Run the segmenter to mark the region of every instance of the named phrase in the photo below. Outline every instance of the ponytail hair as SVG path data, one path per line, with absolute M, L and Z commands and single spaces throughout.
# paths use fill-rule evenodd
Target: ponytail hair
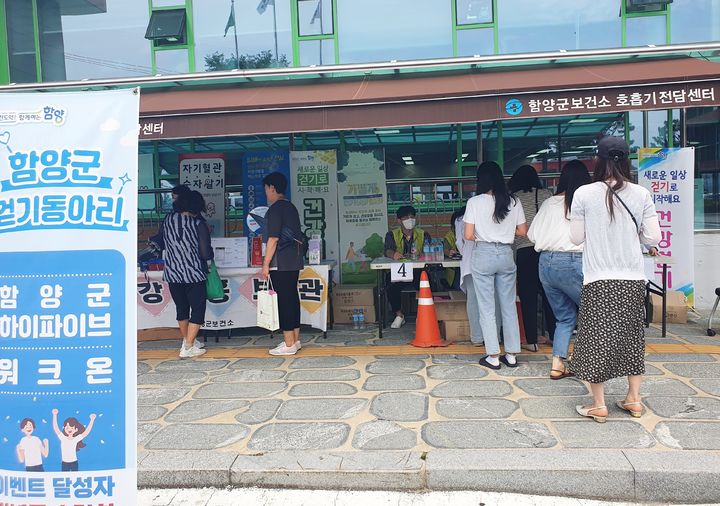
M 629 160 L 625 154 L 619 151 L 610 151 L 608 159 L 596 157 L 593 178 L 593 182 L 606 182 L 610 180 L 615 180 L 612 185 L 608 182 L 609 187 L 606 192 L 606 206 L 610 215 L 611 222 L 614 218 L 614 212 L 613 191 L 618 191 L 624 187 L 626 183 L 631 182 L 631 166 Z
M 562 170 L 557 189 L 557 194 L 564 193 L 564 199 L 565 215 L 566 219 L 570 216 L 572 203 L 575 191 L 580 187 L 591 182 L 591 178 L 585 165 L 580 161 L 576 159 L 566 163 Z

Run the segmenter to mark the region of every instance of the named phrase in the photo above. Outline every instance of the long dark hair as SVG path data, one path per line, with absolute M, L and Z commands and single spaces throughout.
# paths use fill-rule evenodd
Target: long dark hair
M 525 164 L 519 167 L 513 174 L 508 183 L 508 187 L 513 194 L 521 190 L 529 193 L 532 189 L 538 189 L 542 187 L 540 179 L 537 172 L 533 166 Z
M 61 432 L 65 435 L 64 429 L 67 424 L 77 429 L 77 432 L 74 437 L 80 435 L 84 433 L 86 429 L 86 427 L 74 417 L 70 417 L 65 420 L 62 426 Z M 85 447 L 86 445 L 82 440 L 78 441 L 76 446 L 76 450 L 80 450 L 80 449 Z
M 581 186 L 588 184 L 592 181 L 586 166 L 580 161 L 576 159 L 568 162 L 563 167 L 559 181 L 556 194 L 564 193 L 564 198 L 565 216 L 567 219 L 570 213 L 575 191 Z
M 611 222 L 614 218 L 613 191 L 617 191 L 623 188 L 625 184 L 631 181 L 631 167 L 629 159 L 625 157 L 614 156 L 613 158 L 607 160 L 600 157 L 596 157 L 593 177 L 593 182 L 604 182 L 610 179 L 615 181 L 613 185 L 609 187 L 606 193 L 606 203 L 610 216 Z
M 463 206 L 452 213 L 450 220 L 450 229 L 454 234 L 455 228 L 455 223 L 457 219 L 461 217 L 465 214 L 466 208 L 467 207 Z
M 477 194 L 479 195 L 492 191 L 495 202 L 495 209 L 493 215 L 493 220 L 497 223 L 501 223 L 509 213 L 511 201 L 515 201 L 515 197 L 510 194 L 504 180 L 501 167 L 495 161 L 485 161 L 479 165 L 477 172 Z

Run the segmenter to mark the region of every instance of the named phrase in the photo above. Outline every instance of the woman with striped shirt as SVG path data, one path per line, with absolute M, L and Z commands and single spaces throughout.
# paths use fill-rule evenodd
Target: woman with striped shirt
M 161 231 L 164 243 L 163 258 L 165 264 L 164 271 L 164 280 L 168 283 L 171 295 L 176 306 L 177 319 L 183 342 L 180 352 L 180 358 L 189 358 L 199 356 L 207 352 L 196 338 L 204 322 L 207 296 L 206 283 L 208 268 L 208 261 L 213 259 L 209 228 L 201 213 L 205 210 L 205 203 L 201 194 L 196 191 L 179 194 L 173 205 L 173 212 L 167 215 L 163 222 Z

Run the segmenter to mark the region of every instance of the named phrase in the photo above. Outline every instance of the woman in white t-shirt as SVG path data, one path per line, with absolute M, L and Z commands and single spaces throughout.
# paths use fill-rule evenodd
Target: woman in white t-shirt
M 593 399 L 592 406 L 576 406 L 577 413 L 603 423 L 608 415 L 604 397 L 604 382 L 612 378 L 626 376 L 628 380 L 628 391 L 624 399 L 617 403 L 618 407 L 639 418 L 643 411 L 640 395 L 640 386 L 645 369 L 644 358 L 644 302 L 646 278 L 641 243 L 653 247 L 660 241 L 661 235 L 655 206 L 648 190 L 631 182 L 629 148 L 623 138 L 605 137 L 599 141 L 592 184 L 581 187 L 575 193 L 571 213 L 571 239 L 574 244 L 584 244 L 583 261 L 583 283 L 578 321 L 578 331 L 569 370 L 579 378 L 590 383 Z
M 61 467 L 61 471 L 66 472 L 77 472 L 79 468 L 77 453 L 78 450 L 86 446 L 83 441 L 90 433 L 93 427 L 96 416 L 95 414 L 89 414 L 90 421 L 86 427 L 73 417 L 64 420 L 62 432 L 59 427 L 57 421 L 58 409 L 52 409 L 53 421 L 53 427 L 55 432 L 61 443 L 61 454 L 62 458 Z
M 556 380 L 572 375 L 566 369 L 563 360 L 567 358 L 570 341 L 577 319 L 577 315 L 583 278 L 582 269 L 582 245 L 574 245 L 570 239 L 570 216 L 574 195 L 577 189 L 591 182 L 591 178 L 585 165 L 578 160 L 572 160 L 563 167 L 556 194 L 543 203 L 528 231 L 528 239 L 534 243 L 535 251 L 539 252 L 539 277 L 556 321 L 553 339 L 553 356 L 550 374 L 551 379 Z
M 501 168 L 496 162 L 488 161 L 479 165 L 477 173 L 477 195 L 468 200 L 464 217 L 464 238 L 469 241 L 475 241 L 471 261 L 473 284 L 480 308 L 479 318 L 487 354 L 479 361 L 480 365 L 496 370 L 500 368 L 500 360 L 508 367 L 517 367 L 516 355 L 521 349 L 519 328 L 516 305 L 516 266 L 513 258 L 512 245 L 516 235 L 526 235 L 528 229 L 522 207 L 517 199 L 511 196 L 505 184 Z M 496 297 L 502 316 L 505 354 L 501 359 L 495 312 Z

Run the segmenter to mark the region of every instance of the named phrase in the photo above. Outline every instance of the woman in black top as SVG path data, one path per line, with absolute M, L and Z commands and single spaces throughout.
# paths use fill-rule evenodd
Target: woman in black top
M 183 344 L 180 353 L 180 358 L 196 357 L 205 353 L 201 343 L 196 339 L 200 329 L 205 322 L 206 297 L 207 262 L 213 258 L 213 251 L 211 246 L 209 228 L 201 214 L 205 207 L 204 199 L 198 191 L 180 193 L 173 204 L 173 211 L 164 218 L 161 230 L 164 244 L 163 256 L 164 264 L 164 280 L 168 283 L 171 295 L 176 306 L 176 312 L 179 328 L 183 338 Z
M 287 188 L 287 178 L 279 172 L 274 172 L 264 177 L 263 182 L 269 208 L 265 217 L 266 252 L 262 269 L 263 279 L 271 278 L 273 288 L 278 297 L 278 307 L 280 328 L 283 332 L 284 342 L 270 351 L 270 355 L 293 355 L 302 347 L 299 336 L 300 328 L 300 302 L 297 286 L 300 272 L 304 266 L 304 252 L 299 214 L 297 209 L 284 195 Z

